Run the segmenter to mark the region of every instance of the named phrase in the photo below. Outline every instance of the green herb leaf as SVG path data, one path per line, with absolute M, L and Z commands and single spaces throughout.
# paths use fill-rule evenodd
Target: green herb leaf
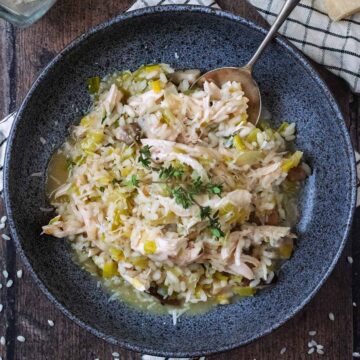
M 139 185 L 139 181 L 136 175 L 132 175 L 129 182 L 129 185 L 131 185 L 135 187 L 138 187 Z
M 184 172 L 182 169 L 176 168 L 171 165 L 167 168 L 163 167 L 160 169 L 159 176 L 160 178 L 165 180 L 170 179 L 181 179 L 184 173 Z
M 101 124 L 103 124 L 107 117 L 106 113 L 105 115 L 104 113 L 102 120 L 101 119 Z
M 209 193 L 217 195 L 220 197 L 223 189 L 223 185 L 221 184 L 217 184 L 209 183 L 208 185 L 208 189 L 207 189 Z
M 143 146 L 145 147 L 140 148 L 139 153 L 140 151 L 140 157 L 139 155 L 138 162 L 140 162 L 145 168 L 149 168 L 150 166 L 150 161 L 151 155 L 150 148 L 152 148 L 148 145 Z
M 222 230 L 218 227 L 214 227 L 212 226 L 211 225 L 210 230 L 213 236 L 217 237 L 215 238 L 220 238 L 224 236 L 224 234 Z
M 105 187 L 101 186 L 100 188 L 99 186 L 99 190 L 102 192 L 106 191 L 105 190 Z
M 210 216 L 211 212 L 211 208 L 208 206 L 202 207 L 201 205 L 200 210 L 200 216 L 203 221 L 206 218 Z
M 183 187 L 179 186 L 171 190 L 171 193 L 177 204 L 182 206 L 185 209 L 189 208 L 192 204 L 193 206 L 193 201 L 190 195 L 189 194 Z
M 204 190 L 203 187 L 203 183 L 200 177 L 197 177 L 192 183 L 190 187 L 189 188 L 189 192 L 191 195 L 192 196 L 200 194 Z
M 223 231 L 221 230 L 221 226 L 219 222 L 219 210 L 215 212 L 212 217 L 210 215 L 209 220 L 210 224 L 209 228 L 211 232 L 216 238 L 220 238 L 224 236 L 225 235 Z
M 152 148 L 148 145 L 146 145 L 140 149 L 140 154 L 141 154 L 146 157 L 149 158 L 151 155 L 150 148 Z

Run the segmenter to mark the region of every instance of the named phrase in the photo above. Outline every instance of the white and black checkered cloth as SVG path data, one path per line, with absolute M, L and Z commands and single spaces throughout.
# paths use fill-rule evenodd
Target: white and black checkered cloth
M 130 11 L 150 6 L 167 5 L 197 5 L 208 6 L 212 7 L 219 8 L 219 7 L 215 0 L 138 0 L 127 10 Z
M 292 12 L 281 28 L 279 32 L 289 40 L 300 50 L 315 61 L 323 65 L 330 71 L 346 80 L 352 90 L 356 93 L 360 93 L 360 13 L 354 15 L 338 22 L 332 21 L 325 12 L 324 1 L 320 0 L 302 0 Z M 260 0 L 248 0 L 265 19 L 270 24 L 272 24 L 283 5 L 286 0 L 272 0 L 268 1 Z M 340 4 L 343 0 L 338 0 Z

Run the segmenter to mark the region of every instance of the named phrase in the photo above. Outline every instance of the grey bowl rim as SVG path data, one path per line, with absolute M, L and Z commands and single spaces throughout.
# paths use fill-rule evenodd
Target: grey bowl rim
M 232 344 L 203 351 L 178 351 L 174 352 L 145 347 L 107 335 L 81 320 L 63 305 L 51 292 L 38 276 L 32 267 L 31 263 L 22 247 L 20 237 L 17 232 L 11 206 L 11 201 L 9 197 L 10 178 L 9 178 L 12 144 L 16 131 L 17 126 L 20 121 L 35 90 L 47 75 L 66 55 L 93 35 L 114 25 L 132 18 L 139 17 L 160 13 L 184 12 L 199 13 L 218 17 L 233 21 L 265 35 L 268 30 L 252 21 L 230 12 L 205 6 L 189 5 L 159 5 L 151 7 L 147 7 L 123 13 L 91 28 L 73 40 L 50 61 L 40 73 L 34 82 L 20 106 L 9 134 L 4 163 L 4 199 L 10 232 L 15 243 L 17 252 L 21 257 L 24 264 L 31 274 L 36 284 L 46 296 L 63 314 L 90 333 L 112 344 L 131 351 L 157 356 L 170 357 L 199 357 L 229 351 L 254 341 L 270 333 L 281 326 L 297 314 L 315 295 L 328 278 L 337 263 L 346 243 L 350 231 L 355 210 L 357 190 L 356 183 L 356 166 L 354 152 L 349 133 L 345 123 L 343 114 L 338 103 L 322 77 L 307 58 L 293 45 L 281 35 L 277 35 L 274 40 L 296 60 L 316 83 L 325 95 L 332 109 L 337 115 L 344 140 L 344 144 L 349 155 L 351 173 L 350 178 L 352 188 L 350 210 L 341 244 L 329 267 L 321 280 L 303 300 L 286 315 L 283 319 L 262 332 L 245 341 L 236 342 Z

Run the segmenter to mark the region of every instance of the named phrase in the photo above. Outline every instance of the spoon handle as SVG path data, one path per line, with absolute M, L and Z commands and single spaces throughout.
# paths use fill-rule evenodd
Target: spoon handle
M 299 0 L 286 0 L 284 5 L 270 29 L 266 36 L 258 48 L 253 56 L 250 60 L 245 67 L 251 72 L 254 65 L 257 61 L 268 44 L 273 38 L 283 23 L 292 11 L 296 5 L 301 1 Z

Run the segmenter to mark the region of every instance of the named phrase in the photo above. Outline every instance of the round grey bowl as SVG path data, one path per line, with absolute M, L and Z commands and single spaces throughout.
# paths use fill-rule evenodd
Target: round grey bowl
M 19 111 L 12 130 L 6 155 L 5 176 L 5 199 L 12 235 L 27 267 L 45 294 L 68 316 L 90 332 L 110 342 L 132 350 L 149 354 L 178 357 L 203 355 L 232 349 L 267 334 L 288 320 L 310 300 L 331 272 L 344 246 L 351 222 L 355 199 L 355 169 L 352 148 L 342 115 L 335 100 L 319 76 L 301 54 L 280 37 L 267 50 L 255 70 L 255 76 L 260 85 L 265 106 L 272 113 L 274 126 L 284 119 L 296 122 L 298 135 L 296 146 L 303 151 L 312 169 L 312 174 L 307 181 L 300 200 L 301 217 L 296 230 L 299 236 L 298 246 L 292 259 L 283 266 L 276 284 L 253 297 L 229 305 L 216 307 L 204 314 L 181 317 L 177 325 L 173 325 L 171 317 L 142 312 L 117 301 L 109 302 L 109 294 L 96 286 L 96 280 L 74 263 L 66 241 L 40 235 L 42 225 L 47 223 L 51 215 L 39 210 L 48 204 L 44 191 L 44 178 L 30 177 L 33 172 L 45 172 L 51 153 L 65 140 L 70 125 L 77 122 L 90 103 L 86 88 L 86 78 L 96 75 L 102 76 L 116 69 L 135 69 L 142 64 L 162 62 L 169 63 L 176 68 L 199 68 L 204 71 L 221 66 L 237 66 L 245 63 L 263 38 L 265 30 L 244 19 L 225 12 L 202 7 L 171 6 L 150 8 L 122 15 L 93 29 L 73 42 L 50 63 L 35 82 Z M 40 136 L 48 140 L 44 146 L 40 141 Z

